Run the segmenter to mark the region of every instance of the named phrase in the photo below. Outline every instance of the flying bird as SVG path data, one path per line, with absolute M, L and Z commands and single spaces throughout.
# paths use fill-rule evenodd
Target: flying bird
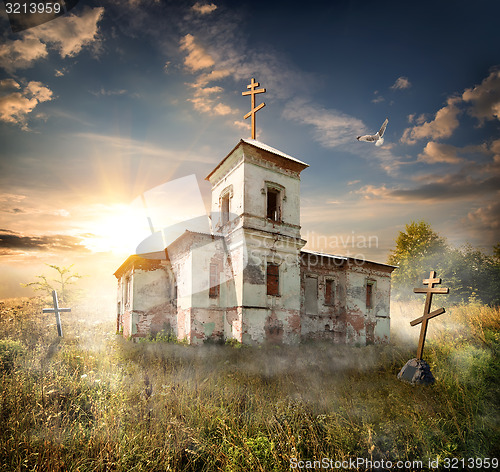
M 382 145 L 384 141 L 383 137 L 386 127 L 388 123 L 388 118 L 386 118 L 380 129 L 377 133 L 373 135 L 369 135 L 359 136 L 357 138 L 358 141 L 375 142 L 376 147 L 377 146 L 381 146 Z

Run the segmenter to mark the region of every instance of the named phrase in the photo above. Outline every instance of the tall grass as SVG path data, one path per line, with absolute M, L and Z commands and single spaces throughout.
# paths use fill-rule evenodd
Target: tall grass
M 18 347 L 0 350 L 0 355 L 10 359 L 11 367 L 0 370 L 0 471 L 278 471 L 290 469 L 290 460 L 346 460 L 358 458 L 412 461 L 449 457 L 499 457 L 499 386 L 500 310 L 474 304 L 455 307 L 431 321 L 424 356 L 431 366 L 436 382 L 432 387 L 412 386 L 396 380 L 396 373 L 415 354 L 419 328 L 409 328 L 409 321 L 421 315 L 422 304 L 392 306 L 393 343 L 383 346 L 354 347 L 325 344 L 250 347 L 210 346 L 195 347 L 163 342 L 131 342 L 114 335 L 114 320 L 102 321 L 102 313 L 82 306 L 62 315 L 65 338 L 57 339 L 54 321 L 41 313 L 41 304 L 35 299 L 19 299 L 0 302 L 0 345 Z

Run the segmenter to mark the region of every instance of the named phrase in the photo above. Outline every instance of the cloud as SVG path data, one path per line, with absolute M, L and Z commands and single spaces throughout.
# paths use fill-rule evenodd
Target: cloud
M 98 7 L 96 8 L 87 8 L 83 10 L 80 16 L 74 14 L 70 14 L 64 17 L 51 22 L 46 23 L 26 33 L 48 44 L 57 49 L 62 58 L 74 56 L 80 52 L 82 48 L 96 41 L 98 32 L 98 23 L 102 17 L 104 12 L 104 8 Z
M 500 69 L 496 68 L 478 85 L 467 89 L 459 96 L 449 97 L 445 106 L 438 111 L 432 121 L 423 121 L 425 116 L 421 115 L 416 119 L 414 114 L 409 115 L 408 119 L 410 123 L 416 122 L 417 126 L 410 127 L 405 130 L 400 141 L 407 144 L 415 144 L 418 140 L 429 138 L 435 140 L 445 138 L 449 138 L 459 126 L 458 115 L 464 111 L 471 116 L 479 120 L 481 126 L 486 120 L 500 120 Z
M 20 89 L 20 84 L 13 79 L 9 78 L 7 79 L 0 80 L 0 90 L 16 89 Z
M 201 70 L 206 69 L 214 65 L 214 61 L 212 57 L 200 46 L 196 44 L 194 36 L 190 34 L 186 34 L 180 41 L 180 50 L 189 52 L 184 61 L 185 66 L 192 72 Z
M 365 131 L 366 127 L 361 120 L 333 109 L 328 110 L 308 103 L 303 100 L 295 99 L 288 103 L 283 112 L 284 118 L 304 124 L 313 126 L 315 138 L 320 144 L 327 148 L 331 148 L 351 142 L 355 142 L 355 137 Z
M 407 77 L 399 77 L 395 82 L 390 88 L 394 90 L 399 90 L 406 89 L 411 87 L 411 83 Z
M 447 138 L 451 136 L 455 130 L 459 125 L 458 116 L 461 112 L 459 106 L 461 99 L 456 97 L 448 98 L 446 106 L 440 109 L 436 114 L 434 120 L 427 122 L 421 124 L 405 130 L 401 139 L 402 143 L 415 144 L 420 139 L 430 138 L 433 139 Z
M 69 251 L 86 252 L 91 252 L 82 243 L 82 238 L 68 235 L 64 235 L 58 234 L 54 235 L 34 236 L 25 236 L 8 230 L 0 233 L 0 255 L 12 254 L 14 250 L 36 250 L 40 251 L 55 250 Z
M 36 61 L 40 59 L 45 58 L 48 54 L 46 46 L 36 38 L 25 36 L 21 39 L 5 43 L 0 45 L 0 67 L 11 73 L 17 70 L 28 68 Z
M 98 92 L 93 91 L 89 92 L 93 95 L 98 96 L 108 96 L 123 95 L 127 93 L 127 90 L 123 89 L 121 89 L 107 90 L 102 87 L 101 88 Z
M 85 47 L 97 41 L 98 23 L 104 14 L 104 7 L 85 8 L 79 16 L 71 13 L 57 19 L 28 30 L 22 33 L 21 39 L 8 42 L 0 46 L 0 66 L 9 72 L 30 67 L 38 60 L 48 56 L 47 45 L 52 49 L 56 49 L 62 58 L 75 56 Z
M 489 231 L 493 230 L 497 232 L 500 228 L 500 200 L 498 197 L 496 201 L 492 201 L 481 207 L 468 213 L 466 218 L 463 222 L 467 223 L 468 222 L 473 224 L 478 229 L 485 231 Z
M 220 95 L 214 96 L 214 94 L 221 94 L 225 90 L 220 86 L 216 85 L 207 87 L 210 82 L 216 81 L 228 76 L 232 73 L 226 69 L 218 70 L 215 69 L 209 72 L 202 72 L 196 79 L 194 83 L 188 84 L 194 89 L 194 97 L 187 100 L 193 104 L 195 110 L 214 116 L 225 116 L 235 112 L 229 105 L 222 103 Z M 180 46 L 181 51 L 187 51 L 188 53 L 184 60 L 184 64 L 190 72 L 197 73 L 215 65 L 214 59 L 201 46 L 197 45 L 195 37 L 191 34 L 187 34 L 181 39 Z
M 482 82 L 482 83 L 464 91 L 462 95 L 462 100 L 471 106 L 467 110 L 468 113 L 479 120 L 481 124 L 486 120 L 492 120 L 496 119 L 500 120 L 500 69 L 495 69 Z
M 374 91 L 375 98 L 373 100 L 372 98 L 372 103 L 379 103 L 385 101 L 384 97 L 380 95 L 378 91 Z
M 217 9 L 217 7 L 214 3 L 208 4 L 203 4 L 200 2 L 196 2 L 191 8 L 192 8 L 192 10 L 198 13 L 203 15 L 208 14 L 212 12 Z
M 457 154 L 460 149 L 452 145 L 442 144 L 431 141 L 428 142 L 423 151 L 423 152 L 418 155 L 418 160 L 424 162 L 432 164 L 437 163 L 445 163 L 454 164 L 459 163 L 464 161 L 464 158 L 460 157 Z
M 22 91 L 18 92 L 14 92 L 0 97 L 0 121 L 19 125 L 24 130 L 28 130 L 27 117 L 35 108 L 38 104 L 52 99 L 53 93 L 49 88 L 45 86 L 40 82 L 34 81 L 30 81 Z M 20 85 L 13 80 L 10 85 L 16 88 L 20 88 Z

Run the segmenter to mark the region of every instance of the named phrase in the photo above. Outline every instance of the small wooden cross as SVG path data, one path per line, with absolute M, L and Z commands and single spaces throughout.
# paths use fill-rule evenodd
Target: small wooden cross
M 441 279 L 436 277 L 436 272 L 431 270 L 429 279 L 424 279 L 423 284 L 429 286 L 426 288 L 414 288 L 414 293 L 427 293 L 426 300 L 424 307 L 424 312 L 423 316 L 411 321 L 410 324 L 412 327 L 422 322 L 418 347 L 417 352 L 417 359 L 422 359 L 422 357 L 427 329 L 428 320 L 441 314 L 445 313 L 445 308 L 440 308 L 430 313 L 430 310 L 433 294 L 445 294 L 449 293 L 449 288 L 440 288 L 434 287 L 434 284 L 441 284 Z
M 60 308 L 58 303 L 58 299 L 56 291 L 54 291 L 56 290 L 52 291 L 53 302 L 54 308 L 52 309 L 46 308 L 48 309 L 43 309 L 43 313 L 55 313 L 57 326 L 58 336 L 63 337 L 61 322 L 59 313 L 64 312 L 71 312 L 71 308 Z
M 247 85 L 247 88 L 251 90 L 242 93 L 243 96 L 251 95 L 251 111 L 247 113 L 243 118 L 246 119 L 251 116 L 252 117 L 251 122 L 252 120 L 251 129 L 251 138 L 256 140 L 256 126 L 255 113 L 264 107 L 266 103 L 262 103 L 255 108 L 255 94 L 261 93 L 265 93 L 267 89 L 261 88 L 263 89 L 255 89 L 261 84 L 257 83 L 253 77 L 251 80 L 251 84 Z

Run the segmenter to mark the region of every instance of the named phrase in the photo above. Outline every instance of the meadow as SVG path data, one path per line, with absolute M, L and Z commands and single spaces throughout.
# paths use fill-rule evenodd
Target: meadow
M 308 343 L 295 346 L 204 345 L 197 348 L 163 338 L 135 343 L 117 336 L 112 312 L 105 320 L 98 304 L 74 306 L 72 312 L 62 314 L 64 338 L 57 338 L 54 316 L 41 314 L 47 302 L 35 298 L 0 300 L 0 471 L 276 471 L 299 470 L 337 470 L 334 462 L 351 470 L 365 470 L 386 463 L 406 463 L 404 470 L 429 470 L 429 461 L 461 460 L 480 459 L 469 470 L 492 470 L 492 458 L 500 458 L 499 388 L 500 368 L 500 310 L 474 303 L 447 308 L 446 314 L 431 320 L 424 355 L 437 381 L 433 386 L 413 386 L 399 381 L 395 376 L 408 359 L 415 357 L 419 328 L 410 328 L 409 321 L 421 315 L 422 303 L 392 303 L 392 342 L 387 345 L 353 346 Z

